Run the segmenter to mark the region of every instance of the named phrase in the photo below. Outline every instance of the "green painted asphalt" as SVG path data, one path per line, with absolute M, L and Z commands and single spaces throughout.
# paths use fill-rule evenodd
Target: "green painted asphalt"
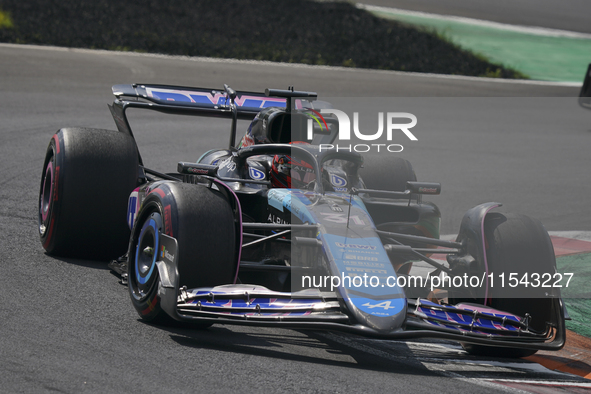
M 568 313 L 572 320 L 566 322 L 566 328 L 580 335 L 591 338 L 591 299 L 564 299 L 566 304 Z
M 588 65 L 591 61 L 591 38 L 577 38 L 548 36 L 514 31 L 493 27 L 429 17 L 401 14 L 388 11 L 370 11 L 379 16 L 426 28 L 427 30 L 434 31 L 457 45 L 474 53 L 485 57 L 491 62 L 501 64 L 519 71 L 533 79 L 550 81 L 573 82 L 582 82 Z
M 567 310 L 572 320 L 566 322 L 567 328 L 581 335 L 591 338 L 591 288 L 589 285 L 591 282 L 591 254 L 578 254 L 576 255 L 557 257 L 557 268 L 560 273 L 573 273 L 572 279 L 568 287 L 562 289 L 562 296 L 567 307 Z

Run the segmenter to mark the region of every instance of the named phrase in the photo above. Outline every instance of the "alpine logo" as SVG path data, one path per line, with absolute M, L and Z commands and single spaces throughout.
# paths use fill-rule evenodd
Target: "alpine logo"
M 249 170 L 249 174 L 252 180 L 261 180 L 265 179 L 265 173 L 255 168 L 250 168 Z
M 331 176 L 330 174 L 330 180 L 333 186 L 341 188 L 347 185 L 347 183 L 346 179 L 337 175 L 332 174 Z
M 367 303 L 362 305 L 363 306 L 367 307 L 370 309 L 378 308 L 382 308 L 386 310 L 391 309 L 396 309 L 396 306 L 391 306 L 391 301 L 385 301 L 380 303 L 374 304 Z

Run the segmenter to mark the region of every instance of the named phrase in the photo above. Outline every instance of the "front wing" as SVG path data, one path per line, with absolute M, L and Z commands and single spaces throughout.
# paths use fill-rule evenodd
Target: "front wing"
M 427 337 L 454 340 L 468 343 L 545 350 L 557 350 L 564 346 L 566 331 L 564 325 L 563 307 L 561 299 L 555 299 L 554 311 L 561 315 L 555 321 L 562 322 L 556 327 L 547 326 L 546 332 L 540 333 L 529 330 L 529 320 L 509 313 L 467 305 L 441 305 L 424 299 L 408 300 L 407 320 L 404 328 L 386 333 L 381 332 L 355 322 L 344 312 L 336 293 L 307 290 L 291 293 L 272 291 L 264 287 L 253 285 L 228 285 L 209 288 L 188 289 L 182 288 L 175 294 L 173 288 L 166 289 L 163 283 L 161 294 L 163 309 L 175 319 L 183 321 L 204 321 L 219 324 L 230 324 L 264 326 L 298 329 L 310 329 L 343 331 L 371 337 L 400 340 Z

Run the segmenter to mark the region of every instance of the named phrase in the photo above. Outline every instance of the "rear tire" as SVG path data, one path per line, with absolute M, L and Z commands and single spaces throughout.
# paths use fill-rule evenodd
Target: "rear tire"
M 366 188 L 378 190 L 397 191 L 406 191 L 406 181 L 417 181 L 416 175 L 409 161 L 401 158 L 391 157 L 393 158 L 374 155 L 365 155 L 364 160 L 363 168 L 359 171 Z
M 500 273 L 517 273 L 519 279 L 525 274 L 529 276 L 533 273 L 543 274 L 549 272 L 552 276 L 556 271 L 556 262 L 553 247 L 547 232 L 540 222 L 525 215 L 515 214 L 490 213 L 486 217 L 484 225 L 485 236 L 488 247 L 487 251 L 488 271 L 495 274 L 495 278 Z M 492 308 L 508 312 L 523 317 L 526 313 L 530 315 L 530 328 L 537 331 L 544 331 L 547 322 L 552 321 L 553 299 L 544 295 L 544 289 L 528 287 L 526 294 L 527 298 L 523 297 L 525 289 L 520 288 L 518 297 L 510 298 L 512 294 L 507 294 L 509 289 L 499 289 L 497 295 L 504 292 L 503 297 L 496 297 L 493 291 L 491 300 L 489 304 Z M 525 357 L 535 354 L 537 350 L 495 347 L 462 343 L 462 345 L 467 352 L 474 355 L 498 357 Z
M 177 239 L 177 264 L 180 280 L 179 285 L 189 288 L 210 287 L 233 283 L 236 274 L 235 247 L 236 240 L 234 215 L 229 203 L 221 194 L 202 186 L 171 182 L 159 185 L 156 190 L 152 190 L 143 203 L 129 244 L 128 277 L 128 286 L 133 305 L 143 320 L 160 324 L 169 324 L 174 321 L 162 310 L 158 294 L 159 278 L 156 262 L 158 242 L 160 234 L 164 233 Z M 198 323 L 193 326 L 204 328 L 212 325 L 209 323 Z M 152 256 L 147 248 L 152 248 Z M 144 264 L 144 270 L 139 268 Z
M 47 150 L 42 173 L 39 197 L 38 224 L 41 243 L 49 254 L 67 257 L 98 259 L 116 258 L 126 252 L 130 233 L 126 218 L 129 195 L 136 186 L 138 174 L 138 156 L 136 144 L 130 136 L 116 131 L 80 128 L 66 128 L 58 131 L 51 140 Z

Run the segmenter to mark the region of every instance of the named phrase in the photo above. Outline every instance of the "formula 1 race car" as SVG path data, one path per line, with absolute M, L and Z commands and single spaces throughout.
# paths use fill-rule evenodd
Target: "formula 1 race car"
M 418 182 L 410 162 L 391 155 L 380 157 L 327 148 L 336 138 L 339 120 L 323 113 L 329 104 L 315 100 L 317 93 L 268 89 L 263 93 L 237 92 L 225 85 L 222 90 L 156 85 L 114 85 L 115 102 L 109 107 L 119 131 L 79 128 L 62 128 L 50 140 L 41 177 L 39 205 L 39 231 L 42 244 L 49 254 L 79 258 L 114 259 L 109 266 L 127 281 L 132 303 L 142 319 L 153 322 L 186 321 L 204 327 L 214 324 L 237 324 L 302 329 L 336 330 L 385 339 L 438 338 L 459 341 L 469 353 L 521 357 L 543 350 L 557 350 L 565 346 L 565 309 L 557 287 L 542 285 L 559 281 L 552 243 L 541 222 L 523 215 L 491 212 L 499 203 L 486 203 L 466 211 L 454 242 L 439 238 L 440 212 L 434 204 L 422 201 L 424 195 L 440 194 L 439 183 Z M 145 167 L 125 112 L 131 107 L 170 113 L 231 119 L 228 148 L 209 150 L 195 162 L 180 162 L 175 173 L 164 173 Z M 237 120 L 251 120 L 247 133 L 236 143 Z

